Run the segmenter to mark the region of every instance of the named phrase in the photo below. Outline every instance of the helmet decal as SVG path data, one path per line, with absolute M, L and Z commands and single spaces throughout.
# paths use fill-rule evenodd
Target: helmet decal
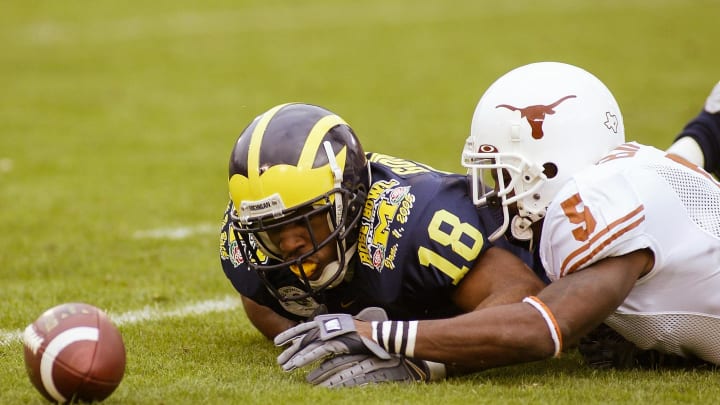
M 260 160 L 259 162 L 260 153 L 259 153 L 263 138 L 269 123 L 276 113 L 288 104 L 282 104 L 271 109 L 260 117 L 250 137 L 250 143 L 247 156 L 247 178 L 255 180 L 260 173 Z
M 230 193 L 241 216 L 245 214 L 259 215 L 263 213 L 278 212 L 306 201 L 333 188 L 335 179 L 327 161 L 316 162 L 323 155 L 319 152 L 322 141 L 335 126 L 348 124 L 339 116 L 332 114 L 320 118 L 311 129 L 301 150 L 294 151 L 297 162 L 271 163 L 265 160 L 272 159 L 264 156 L 261 147 L 265 143 L 280 141 L 275 139 L 266 139 L 265 135 L 271 133 L 272 127 L 271 121 L 283 107 L 289 104 L 285 104 L 273 108 L 259 117 L 251 135 L 247 155 L 247 177 L 240 173 L 233 174 L 229 180 Z M 334 153 L 341 172 L 345 169 L 347 151 L 344 147 Z M 240 200 L 257 202 L 253 204 L 242 204 Z M 246 208 L 250 212 L 243 212 Z M 322 166 L 315 167 L 318 163 Z
M 468 170 L 468 178 L 473 202 L 477 205 L 493 207 L 502 211 L 502 224 L 488 237 L 492 242 L 508 231 L 518 240 L 530 240 L 533 236 L 532 224 L 543 219 L 549 205 L 563 186 L 575 173 L 594 164 L 625 139 L 622 113 L 612 93 L 605 84 L 591 73 L 579 67 L 559 62 L 537 62 L 515 68 L 498 78 L 482 95 L 473 114 L 470 135 L 466 141 L 462 156 L 462 163 Z
M 501 104 L 496 106 L 495 108 L 500 108 L 502 107 L 512 111 L 521 111 L 521 117 L 526 119 L 532 130 L 532 138 L 537 139 L 541 139 L 544 135 L 542 127 L 546 115 L 550 115 L 555 113 L 554 108 L 567 99 L 577 97 L 574 95 L 568 95 L 549 105 L 533 105 L 522 108 L 515 107 L 507 104 Z
M 606 120 L 604 124 L 607 128 L 613 131 L 613 133 L 617 134 L 618 130 L 619 121 L 617 116 L 608 111 L 606 113 Z
M 312 168 L 315 161 L 316 155 L 323 139 L 332 128 L 338 125 L 348 125 L 343 119 L 336 115 L 328 115 L 319 120 L 312 129 L 308 137 L 299 160 L 298 165 L 299 168 Z M 342 158 L 337 160 L 341 170 L 344 170 L 344 158 Z

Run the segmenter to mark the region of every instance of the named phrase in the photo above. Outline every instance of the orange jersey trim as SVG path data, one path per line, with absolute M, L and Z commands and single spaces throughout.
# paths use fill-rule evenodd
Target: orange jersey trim
M 566 257 L 561 266 L 560 277 L 564 276 L 578 270 L 581 266 L 589 261 L 610 243 L 626 233 L 640 225 L 646 218 L 642 214 L 645 205 L 641 205 L 626 215 L 614 221 L 601 231 L 596 234 L 587 242 L 577 249 L 572 252 Z M 590 249 L 600 240 L 607 237 L 606 239 L 588 253 L 581 257 L 570 266 L 570 262 Z M 630 224 L 623 227 L 618 230 L 623 224 L 641 214 L 641 217 Z

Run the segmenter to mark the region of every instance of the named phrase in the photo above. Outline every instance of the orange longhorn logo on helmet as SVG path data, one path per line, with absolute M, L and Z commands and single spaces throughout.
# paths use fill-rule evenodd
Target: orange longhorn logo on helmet
M 535 139 L 541 139 L 544 135 L 542 127 L 546 115 L 550 115 L 555 113 L 554 108 L 567 99 L 574 98 L 577 96 L 573 95 L 568 95 L 549 105 L 534 105 L 520 108 L 506 104 L 497 105 L 496 108 L 505 108 L 511 111 L 521 111 L 521 118 L 526 118 L 532 130 L 532 137 Z

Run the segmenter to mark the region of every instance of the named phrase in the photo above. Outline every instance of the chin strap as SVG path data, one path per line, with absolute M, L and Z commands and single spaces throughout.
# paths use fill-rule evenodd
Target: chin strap
M 511 230 L 512 236 L 516 239 L 523 241 L 531 240 L 533 236 L 533 231 L 531 227 L 533 222 L 529 219 L 525 217 L 516 216 L 513 217 L 511 225 Z
M 343 175 L 342 171 L 337 163 L 331 144 L 326 140 L 323 145 L 328 158 L 328 163 L 332 172 L 334 181 L 333 189 L 339 189 L 342 183 Z M 341 227 L 341 232 L 344 231 L 342 222 L 344 210 L 342 199 L 336 195 L 334 203 L 335 205 L 335 223 L 339 227 Z M 332 230 L 332 223 L 331 228 Z
M 319 278 L 315 280 L 309 280 L 309 285 L 313 288 L 317 288 L 322 286 L 330 280 L 339 272 L 340 273 L 331 284 L 325 288 L 333 288 L 340 284 L 343 280 L 349 264 L 357 248 L 357 242 L 348 248 L 344 253 L 344 264 L 342 269 L 340 269 L 340 261 L 334 261 L 325 266 L 322 270 Z M 338 252 L 339 255 L 343 254 L 342 252 Z
M 330 263 L 324 267 L 318 279 L 308 281 L 311 288 L 319 288 L 330 282 L 325 288 L 334 288 L 342 282 L 348 266 L 350 259 L 355 252 L 357 246 L 357 242 L 343 252 L 343 247 L 346 243 L 343 239 L 342 243 L 337 243 L 337 253 L 339 259 L 344 253 L 343 268 L 340 270 L 340 261 L 335 261 Z M 323 144 L 334 180 L 334 188 L 337 189 L 341 187 L 343 175 L 342 171 L 338 165 L 330 142 L 326 141 Z M 336 194 L 334 199 L 335 213 L 334 222 L 328 218 L 328 224 L 331 230 L 336 226 L 340 228 L 340 234 L 345 232 L 343 220 L 344 210 L 343 201 L 342 197 Z

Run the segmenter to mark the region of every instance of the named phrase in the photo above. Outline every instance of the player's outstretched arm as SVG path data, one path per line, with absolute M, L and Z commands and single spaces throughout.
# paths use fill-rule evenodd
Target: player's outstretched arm
M 320 337 L 308 339 L 306 333 L 298 333 L 302 348 L 290 347 L 278 357 L 281 364 L 303 367 L 334 354 L 339 355 L 371 354 L 366 343 L 372 341 L 389 353 L 453 366 L 453 370 L 464 372 L 538 360 L 560 354 L 563 348 L 575 344 L 580 338 L 602 322 L 611 312 L 621 304 L 638 278 L 652 267 L 653 256 L 648 250 L 641 250 L 624 256 L 605 259 L 585 269 L 569 275 L 546 287 L 535 296 L 519 299 L 514 303 L 484 308 L 452 318 L 420 321 L 354 320 L 353 325 L 342 337 L 351 336 L 356 342 L 364 341 L 363 345 L 349 345 Z M 354 364 L 348 368 L 333 367 L 345 375 L 366 372 L 370 369 Z M 284 332 L 281 336 L 303 327 L 301 325 Z M 331 373 L 323 372 L 324 379 L 332 378 Z M 286 344 L 287 340 L 280 341 L 275 344 Z
M 404 322 L 398 321 L 370 322 L 356 322 L 357 333 L 372 339 L 391 353 L 405 355 L 412 358 L 460 366 L 465 370 L 477 370 L 512 364 L 539 360 L 560 354 L 564 347 L 571 347 L 585 334 L 601 323 L 610 313 L 622 303 L 638 278 L 653 267 L 653 255 L 647 250 L 641 250 L 623 256 L 604 259 L 589 267 L 565 277 L 545 288 L 534 297 L 528 297 L 522 302 L 486 308 L 449 319 Z M 363 369 L 356 367 L 341 370 L 343 374 L 362 373 Z
M 416 326 L 416 333 L 400 338 L 412 341 L 413 357 L 434 361 L 459 365 L 473 369 L 480 369 L 538 360 L 559 354 L 564 347 L 570 347 L 577 343 L 582 336 L 598 325 L 623 302 L 637 279 L 652 267 L 654 256 L 647 250 L 641 250 L 619 257 L 604 259 L 591 266 L 562 278 L 546 287 L 534 298 L 528 298 L 524 302 L 487 308 L 450 319 L 419 321 Z M 380 336 L 377 326 L 365 324 L 358 327 L 359 333 Z M 381 346 L 392 348 L 383 337 L 378 339 Z M 381 329 L 393 325 L 383 324 Z
M 439 376 L 438 369 L 445 368 L 434 364 L 422 363 L 420 369 L 427 368 L 433 372 L 406 373 L 415 369 L 410 361 L 386 358 L 373 360 L 356 361 L 351 355 L 363 354 L 372 354 L 368 348 L 377 343 L 368 334 L 363 343 L 356 332 L 354 323 L 350 323 L 351 328 L 343 327 L 342 320 L 352 321 L 353 316 L 341 314 L 331 314 L 291 328 L 278 335 L 274 340 L 277 345 L 286 347 L 285 351 L 278 357 L 278 361 L 286 371 L 307 365 L 331 356 L 350 355 L 341 360 L 324 363 L 322 367 L 324 371 L 311 381 L 316 384 L 325 379 L 319 376 L 332 374 L 340 368 L 346 368 L 350 363 L 363 368 L 364 377 L 355 379 L 351 372 L 343 379 L 327 378 L 331 385 L 356 384 L 377 379 L 368 375 L 380 375 L 393 380 L 425 380 Z M 478 259 L 472 269 L 462 280 L 453 297 L 456 305 L 466 311 L 479 310 L 486 307 L 519 302 L 526 296 L 536 294 L 544 287 L 544 283 L 532 272 L 524 262 L 508 251 L 497 247 L 492 247 Z M 386 317 L 370 319 L 363 315 L 365 311 L 354 318 L 360 321 L 375 321 L 374 325 L 387 320 Z M 335 335 L 320 332 L 327 328 L 325 324 L 332 326 L 337 324 Z M 400 322 L 400 328 L 408 327 L 409 323 Z M 390 335 L 398 332 L 388 330 L 386 334 Z M 457 369 L 454 373 L 465 371 Z M 407 353 L 398 348 L 403 354 Z
M 376 343 L 389 353 L 423 361 L 458 366 L 464 371 L 477 370 L 512 364 L 539 360 L 560 354 L 564 348 L 574 345 L 581 337 L 603 321 L 627 296 L 638 278 L 653 267 L 653 255 L 647 250 L 641 250 L 619 257 L 607 258 L 587 268 L 569 275 L 550 285 L 532 297 L 528 297 L 522 302 L 485 308 L 449 319 L 417 321 L 361 321 L 355 318 L 352 332 Z M 386 362 L 345 357 L 342 365 L 332 364 L 327 359 L 312 376 L 318 376 L 329 385 L 348 385 L 398 380 L 396 365 Z M 335 345 L 332 341 L 318 340 L 304 344 Z M 292 355 L 288 356 L 281 355 L 283 362 L 293 362 Z M 354 350 L 343 350 L 341 355 L 355 355 Z M 369 355 L 365 346 L 359 346 L 363 355 Z M 385 374 L 377 371 L 385 366 L 389 368 Z M 302 364 L 307 365 L 327 354 Z M 370 373 L 367 377 L 357 378 Z
M 535 296 L 527 297 L 521 302 L 484 308 L 450 319 L 415 321 L 393 321 L 377 320 L 369 322 L 356 319 L 351 333 L 364 337 L 364 342 L 373 341 L 389 353 L 414 359 L 458 366 L 464 371 L 477 370 L 518 363 L 534 361 L 561 354 L 563 348 L 573 346 L 585 334 L 598 325 L 624 301 L 637 279 L 653 267 L 653 254 L 647 248 L 623 256 L 604 259 L 580 271 L 569 275 L 546 287 Z M 353 361 L 339 367 L 333 365 L 323 368 L 327 361 L 320 366 L 323 381 L 335 381 L 337 376 L 342 381 L 350 381 L 354 385 L 357 376 L 372 372 L 372 377 L 359 380 L 374 383 L 389 381 L 397 373 L 377 374 L 379 362 Z M 324 346 L 333 347 L 338 345 L 330 339 L 316 339 L 303 345 Z M 342 355 L 357 355 L 348 345 L 343 345 Z M 294 354 L 285 357 L 285 351 L 280 357 L 286 363 L 293 363 Z M 363 354 L 368 355 L 367 344 L 357 345 Z M 329 353 L 323 350 L 323 356 L 305 362 L 301 365 L 308 365 Z M 305 361 L 308 353 L 303 353 Z

